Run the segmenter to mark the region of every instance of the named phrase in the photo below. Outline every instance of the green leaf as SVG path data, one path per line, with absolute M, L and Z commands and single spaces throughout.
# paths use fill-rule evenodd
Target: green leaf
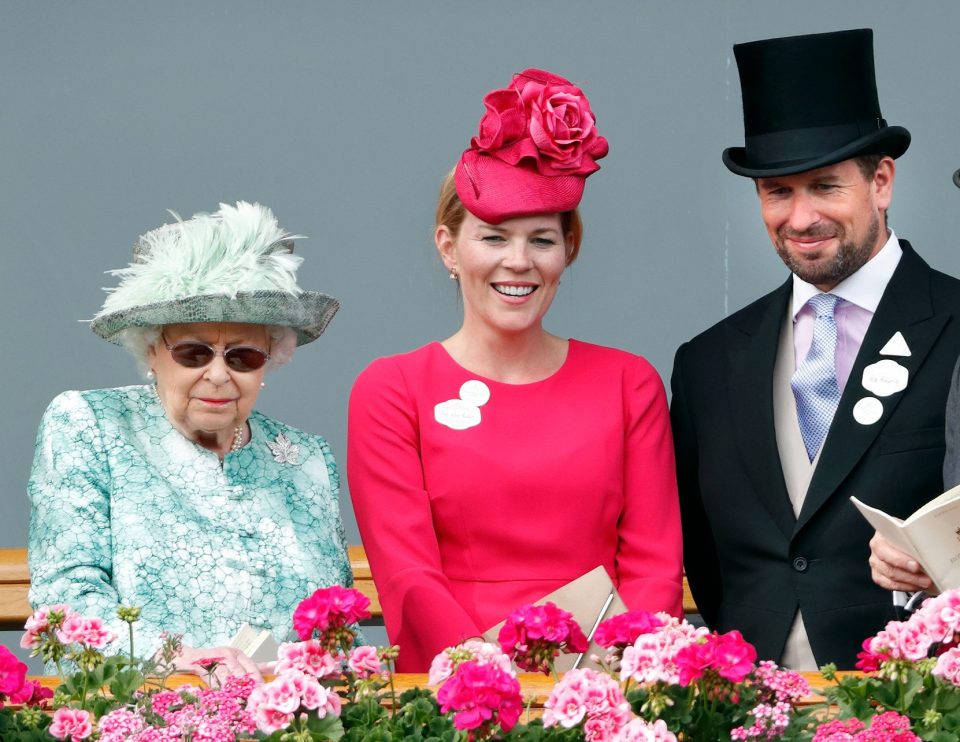
M 314 739 L 319 742 L 328 740 L 331 742 L 336 742 L 343 737 L 344 731 L 340 718 L 332 715 L 328 715 L 320 719 L 315 713 L 311 712 L 308 716 L 307 721 L 307 727 Z
M 125 669 L 116 674 L 109 684 L 109 690 L 118 703 L 125 704 L 133 700 L 134 694 L 144 685 L 144 677 L 137 669 Z

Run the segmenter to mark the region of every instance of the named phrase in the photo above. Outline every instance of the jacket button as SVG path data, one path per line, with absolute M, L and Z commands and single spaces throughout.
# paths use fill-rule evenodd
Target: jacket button
M 796 557 L 792 563 L 793 568 L 798 572 L 805 572 L 808 567 L 808 562 L 806 558 L 802 557 Z

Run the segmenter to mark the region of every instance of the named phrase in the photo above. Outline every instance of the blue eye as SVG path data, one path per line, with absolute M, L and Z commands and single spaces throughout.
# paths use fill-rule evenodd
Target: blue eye
M 486 235 L 480 238 L 482 241 L 493 244 L 504 242 L 504 238 L 500 235 L 496 234 L 489 234 L 491 235 Z
M 556 242 L 550 238 L 540 237 L 536 237 L 531 240 L 534 245 L 541 247 L 550 247 L 556 244 Z

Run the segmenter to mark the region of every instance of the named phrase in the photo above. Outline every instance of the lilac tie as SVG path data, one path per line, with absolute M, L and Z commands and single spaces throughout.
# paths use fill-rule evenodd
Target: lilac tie
M 840 297 L 827 293 L 814 296 L 807 303 L 816 313 L 812 342 L 806 357 L 798 367 L 791 380 L 791 386 L 795 397 L 799 424 L 810 462 L 815 458 L 828 432 L 839 402 L 840 394 L 836 376 L 835 358 L 837 339 L 837 327 L 833 313 Z

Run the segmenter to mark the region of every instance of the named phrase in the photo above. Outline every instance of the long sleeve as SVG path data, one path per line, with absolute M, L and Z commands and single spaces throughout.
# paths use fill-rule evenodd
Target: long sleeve
M 375 362 L 357 379 L 350 398 L 347 461 L 349 486 L 360 531 L 378 590 L 390 640 L 401 647 L 397 668 L 401 671 L 425 671 L 439 650 L 482 632 L 453 596 L 442 566 L 429 495 L 425 489 L 416 409 L 400 370 L 390 358 Z
M 672 395 L 671 416 L 677 464 L 677 477 L 682 521 L 684 556 L 687 577 L 699 610 L 706 623 L 713 626 L 717 620 L 722 592 L 722 584 L 714 542 L 701 498 L 699 482 L 699 465 L 697 453 L 697 436 L 687 398 L 684 380 L 683 357 L 685 346 L 681 346 L 676 354 L 671 382 Z
M 63 603 L 83 615 L 101 617 L 119 637 L 113 651 L 126 650 L 126 626 L 116 618 L 116 610 L 120 603 L 118 594 L 112 583 L 113 557 L 110 500 L 110 473 L 100 428 L 93 411 L 78 392 L 65 392 L 52 401 L 41 422 L 28 489 L 32 505 L 28 551 L 31 578 L 30 601 L 33 607 Z M 140 655 L 151 653 L 158 647 L 161 628 L 143 620 L 135 626 L 135 648 Z
M 665 610 L 676 616 L 682 616 L 682 562 L 680 521 L 673 447 L 665 393 L 659 375 L 645 360 L 638 358 L 633 367 L 626 370 L 624 386 L 626 413 L 624 472 L 624 510 L 617 527 L 619 534 L 616 565 L 621 594 L 630 608 L 654 611 Z

